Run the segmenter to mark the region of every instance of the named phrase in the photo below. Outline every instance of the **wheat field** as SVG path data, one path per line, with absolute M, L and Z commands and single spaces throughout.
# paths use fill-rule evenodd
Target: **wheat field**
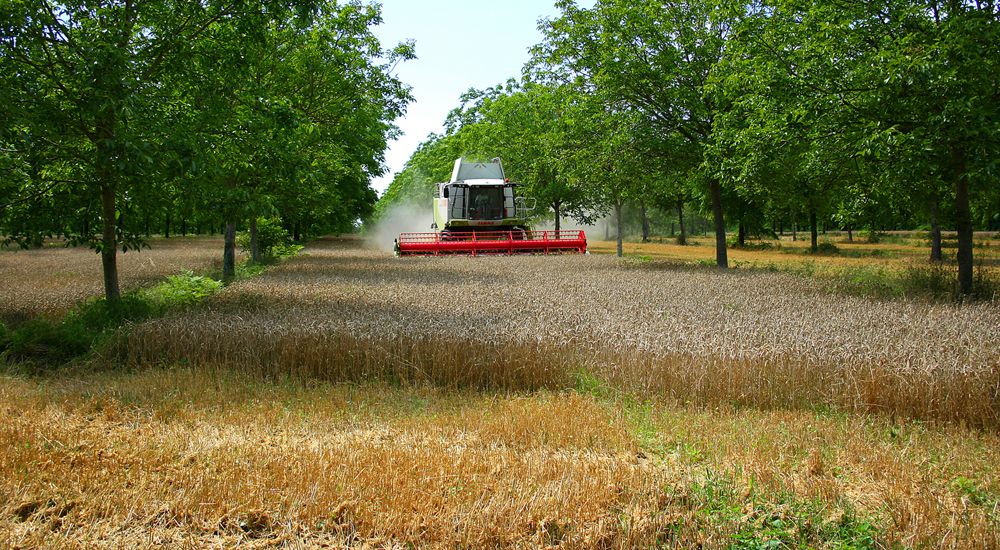
M 877 300 L 832 294 L 815 281 L 786 274 L 708 269 L 622 260 L 604 256 L 491 258 L 394 258 L 351 239 L 323 239 L 308 246 L 305 254 L 230 286 L 201 304 L 126 328 L 90 361 L 41 378 L 0 375 L 0 547 L 51 548 L 137 547 L 606 548 L 665 547 L 1000 548 L 1000 375 L 1000 312 L 995 303 L 948 305 L 917 300 Z
M 307 256 L 230 287 L 195 311 L 186 311 L 136 326 L 114 351 L 117 360 L 136 367 L 175 362 L 221 366 L 277 375 L 296 373 L 334 381 L 388 379 L 505 390 L 560 389 L 572 384 L 582 371 L 645 396 L 762 406 L 823 405 L 1000 426 L 997 388 L 1000 383 L 1000 309 L 993 303 L 958 305 L 901 300 L 883 301 L 831 294 L 809 279 L 785 274 L 712 270 L 623 262 L 607 256 L 448 258 L 395 258 L 350 242 L 322 241 L 311 247 Z

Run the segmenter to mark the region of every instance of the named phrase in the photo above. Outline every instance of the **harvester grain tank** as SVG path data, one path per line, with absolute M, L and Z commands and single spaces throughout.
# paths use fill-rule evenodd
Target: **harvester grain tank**
M 495 158 L 489 162 L 472 162 L 459 158 L 455 163 L 450 182 L 437 184 L 436 195 L 433 201 L 434 231 L 425 233 L 402 233 L 396 241 L 395 250 L 398 255 L 489 254 L 511 255 L 522 254 L 586 253 L 587 245 L 585 233 L 581 230 L 563 231 L 536 231 L 531 229 L 528 219 L 534 205 L 516 194 L 517 184 L 511 183 L 505 176 L 500 158 Z

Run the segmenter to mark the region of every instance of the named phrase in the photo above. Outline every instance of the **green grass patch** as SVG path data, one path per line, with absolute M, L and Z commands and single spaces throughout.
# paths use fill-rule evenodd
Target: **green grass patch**
M 693 482 L 689 490 L 689 505 L 697 511 L 698 521 L 711 525 L 731 525 L 733 532 L 728 548 L 742 550 L 808 548 L 870 549 L 879 547 L 877 523 L 873 520 L 859 516 L 847 502 L 828 503 L 819 501 L 804 501 L 788 493 L 767 495 L 752 486 L 749 493 L 739 491 L 735 482 L 726 476 L 707 471 L 703 479 Z
M 649 264 L 653 262 L 653 257 L 649 255 L 640 254 L 636 253 L 625 253 L 622 258 L 627 261 L 639 264 Z

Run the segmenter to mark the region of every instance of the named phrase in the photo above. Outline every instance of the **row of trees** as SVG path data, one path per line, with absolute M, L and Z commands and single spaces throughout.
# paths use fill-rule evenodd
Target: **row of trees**
M 0 233 L 8 244 L 34 245 L 49 236 L 66 236 L 71 243 L 92 245 L 101 255 L 107 300 L 119 299 L 116 252 L 141 247 L 152 228 L 166 233 L 216 227 L 225 233 L 224 277 L 233 277 L 236 224 L 247 224 L 252 236 L 258 216 L 280 216 L 295 235 L 346 229 L 371 212 L 376 197 L 368 182 L 383 171 L 385 143 L 398 132 L 393 123 L 410 101 L 409 88 L 392 75 L 396 63 L 414 57 L 411 42 L 384 50 L 370 29 L 381 21 L 378 6 L 322 0 L 129 0 L 25 1 L 0 3 Z
M 991 1 L 885 0 L 874 2 L 659 0 L 598 0 L 592 9 L 581 9 L 570 0 L 559 0 L 560 16 L 540 24 L 545 37 L 520 79 L 492 89 L 469 92 L 448 119 L 445 133 L 425 142 L 390 186 L 378 210 L 409 197 L 426 195 L 433 180 L 445 178 L 451 161 L 458 156 L 502 156 L 511 175 L 554 214 L 585 220 L 610 211 L 620 215 L 625 203 L 674 211 L 690 203 L 714 219 L 717 265 L 727 267 L 727 231 L 735 230 L 740 239 L 807 219 L 814 248 L 821 223 L 848 230 L 927 225 L 933 230 L 933 259 L 942 260 L 940 228 L 957 229 L 959 286 L 963 294 L 973 291 L 973 227 L 995 227 L 1000 220 L 1000 192 L 996 160 L 1000 151 L 1000 8 Z

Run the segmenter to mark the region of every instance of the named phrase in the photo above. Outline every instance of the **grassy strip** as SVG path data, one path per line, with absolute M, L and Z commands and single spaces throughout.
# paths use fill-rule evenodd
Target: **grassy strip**
M 819 281 L 830 291 L 845 295 L 884 299 L 918 298 L 941 302 L 960 301 L 957 284 L 957 266 L 945 263 L 911 263 L 898 268 L 881 265 L 846 266 L 824 266 L 810 259 L 796 264 L 771 262 L 735 261 L 729 265 L 735 269 L 785 273 Z M 975 272 L 975 293 L 963 300 L 982 301 L 995 301 L 1000 299 L 1000 275 L 980 265 Z M 698 266 L 715 268 L 715 259 L 695 261 Z M 654 258 L 643 255 L 633 255 L 632 258 L 642 263 L 652 263 Z
M 7 363 L 34 372 L 61 365 L 85 355 L 104 342 L 121 327 L 161 315 L 170 310 L 190 306 L 222 289 L 222 283 L 210 277 L 188 271 L 168 278 L 156 286 L 127 293 L 116 303 L 100 298 L 82 303 L 59 321 L 41 317 L 27 321 L 16 329 L 0 331 L 0 357 Z
M 734 267 L 788 273 L 825 282 L 831 291 L 854 296 L 895 299 L 916 297 L 938 301 L 955 301 L 960 299 L 957 286 L 956 266 L 942 263 L 909 264 L 897 269 L 879 265 L 865 266 L 846 266 L 834 268 L 821 268 L 814 262 L 809 261 L 801 264 L 770 264 L 737 263 Z M 975 293 L 970 299 L 985 301 L 996 300 L 1000 293 L 1000 281 L 995 274 L 981 266 L 975 272 Z
M 222 290 L 224 283 L 209 275 L 197 275 L 189 270 L 169 277 L 155 286 L 126 293 L 117 304 L 102 298 L 91 299 L 79 305 L 62 319 L 56 320 L 40 317 L 28 321 L 14 329 L 9 329 L 0 323 L 0 360 L 8 370 L 12 368 L 30 373 L 36 373 L 60 366 L 84 356 L 105 344 L 111 336 L 129 325 L 164 315 L 168 312 L 189 307 Z M 296 255 L 303 247 L 295 245 L 281 248 L 280 254 L 263 263 L 244 262 L 237 266 L 237 281 L 259 275 L 273 262 Z

